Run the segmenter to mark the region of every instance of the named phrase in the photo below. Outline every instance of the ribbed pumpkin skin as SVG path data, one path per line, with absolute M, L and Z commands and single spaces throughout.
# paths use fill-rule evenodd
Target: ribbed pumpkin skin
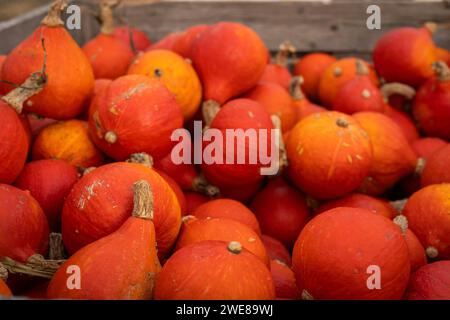
M 1 278 L 0 280 L 0 297 L 8 297 L 12 296 L 12 293 L 8 286 L 6 284 Z
M 41 34 L 44 39 L 47 54 L 46 69 L 48 80 L 43 90 L 29 99 L 24 105 L 24 110 L 28 112 L 34 112 L 44 117 L 61 120 L 73 118 L 82 113 L 87 106 L 94 89 L 94 77 L 91 65 L 82 51 L 67 31 L 62 27 L 54 27 L 40 26 L 26 39 L 17 46 L 8 56 L 1 71 L 1 79 L 16 83 L 23 83 L 32 73 L 42 69 L 44 55 L 41 42 Z M 4 94 L 12 89 L 11 85 L 0 84 L 0 93 Z
M 275 299 L 275 289 L 269 269 L 254 255 L 244 249 L 238 254 L 231 253 L 227 248 L 227 242 L 219 241 L 204 241 L 183 248 L 172 255 L 163 267 L 158 279 L 155 290 L 155 299 L 160 300 L 269 300 Z
M 9 257 L 20 262 L 24 262 L 31 256 L 35 254 L 45 255 L 47 251 L 49 232 L 47 220 L 41 208 L 36 200 L 27 192 L 6 184 L 0 184 L 0 256 L 4 256 Z
M 449 168 L 450 160 L 450 145 L 448 144 L 442 148 L 440 148 L 429 157 L 427 158 L 426 162 L 425 167 L 421 175 L 421 183 L 422 187 L 434 184 L 445 183 L 450 183 L 450 172 Z
M 70 257 L 60 268 L 50 282 L 47 292 L 50 299 L 58 299 L 123 300 L 152 299 L 154 282 L 161 268 L 157 255 L 155 245 L 155 229 L 152 221 L 136 217 L 129 217 L 119 229 L 111 234 L 94 242 L 83 248 Z M 67 272 L 68 268 L 73 265 L 78 266 L 80 271 L 81 289 L 69 289 L 67 285 L 68 279 L 72 274 Z
M 17 177 L 23 168 L 28 154 L 29 144 L 26 132 L 19 117 L 13 108 L 4 102 L 0 100 L 0 117 L 2 120 L 2 124 L 0 127 L 0 183 L 4 183 L 11 184 Z
M 405 295 L 405 299 L 410 300 L 450 300 L 450 261 L 440 261 L 432 263 L 423 266 L 414 273 L 411 276 L 408 288 Z
M 221 22 L 204 30 L 198 38 L 194 41 L 191 54 L 194 66 L 198 73 L 203 85 L 204 91 L 204 100 L 213 100 L 217 102 L 221 105 L 230 99 L 239 95 L 250 89 L 255 85 L 262 75 L 266 66 L 268 57 L 268 51 L 261 39 L 253 30 L 239 23 L 227 22 Z
M 261 234 L 261 240 L 262 240 L 270 259 L 273 260 L 278 260 L 284 263 L 289 266 L 291 265 L 291 258 L 290 254 L 288 250 L 283 244 L 282 242 L 272 237 L 263 234 L 262 236 Z
M 299 294 L 294 274 L 292 270 L 285 264 L 277 260 L 271 260 L 270 268 L 275 287 L 276 295 L 277 299 L 298 299 L 300 295 Z
M 176 239 L 180 226 L 180 208 L 175 194 L 167 183 L 153 170 L 141 164 L 119 162 L 102 166 L 82 177 L 75 185 L 65 201 L 62 214 L 62 231 L 64 244 L 70 255 L 88 244 L 110 234 L 119 228 L 130 215 L 133 205 L 133 194 L 132 185 L 137 181 L 143 179 L 149 182 L 154 195 L 154 220 L 159 258 L 164 257 L 169 251 Z
M 428 186 L 421 189 L 412 195 L 408 200 L 402 214 L 408 218 L 408 223 L 409 227 L 419 239 L 421 243 L 426 249 L 431 246 L 437 249 L 438 253 L 437 259 L 442 260 L 446 260 L 450 259 L 450 217 L 448 213 L 450 209 L 450 198 L 448 197 L 450 190 L 450 184 L 446 183 L 444 184 L 437 184 Z
M 410 264 L 408 248 L 399 227 L 387 218 L 374 214 L 365 209 L 348 208 L 342 207 L 324 212 L 313 219 L 303 230 L 294 248 L 293 255 L 293 269 L 296 276 L 298 286 L 304 298 L 311 295 L 313 299 L 376 299 L 400 299 L 407 286 L 410 272 Z M 370 290 L 367 285 L 368 279 L 373 272 L 367 272 L 368 267 L 373 265 L 379 266 L 381 274 L 381 289 Z

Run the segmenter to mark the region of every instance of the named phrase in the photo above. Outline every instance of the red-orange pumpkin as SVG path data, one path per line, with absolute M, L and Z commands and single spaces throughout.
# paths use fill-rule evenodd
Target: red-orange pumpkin
M 289 55 L 295 54 L 296 50 L 294 46 L 288 41 L 282 42 L 279 47 L 279 50 L 275 58 L 275 62 L 267 64 L 263 74 L 259 81 L 277 83 L 288 91 L 292 77 L 292 76 L 288 68 L 287 69 Z
M 411 143 L 411 147 L 415 152 L 417 156 L 426 159 L 440 149 L 446 146 L 447 144 L 448 143 L 444 140 L 439 138 L 428 137 L 424 137 L 416 140 Z
M 276 295 L 277 299 L 299 299 L 299 293 L 296 282 L 295 276 L 293 272 L 284 262 L 277 260 L 271 260 L 270 268 L 272 276 L 273 281 L 275 286 Z
M 426 163 L 423 171 L 421 175 L 421 185 L 426 186 L 434 184 L 445 183 L 450 183 L 450 148 L 450 144 L 446 144 L 444 147 L 440 148 L 426 159 Z
M 55 123 L 58 120 L 47 118 L 45 118 L 33 113 L 29 113 L 31 114 L 27 114 L 28 121 L 30 126 L 31 134 L 33 139 L 38 135 L 41 130 L 42 129 L 48 125 Z
M 411 272 L 415 271 L 422 266 L 427 264 L 427 260 L 424 248 L 415 234 L 409 229 L 407 229 L 404 235 L 408 247 L 411 266 Z
M 406 292 L 405 297 L 408 300 L 450 300 L 450 261 L 440 261 L 432 263 L 423 266 L 411 275 L 410 281 Z
M 242 299 L 249 300 L 268 300 L 275 299 L 275 289 L 269 269 L 254 255 L 241 246 L 240 242 L 204 241 L 183 248 L 175 253 L 164 265 L 158 279 L 155 290 L 155 299 L 160 300 L 181 300 L 185 299 L 194 300 L 238 300 Z
M 157 256 L 155 229 L 153 222 L 153 199 L 157 197 L 146 180 L 134 183 L 134 205 L 132 216 L 128 217 L 121 227 L 111 234 L 84 247 L 69 258 L 60 268 L 52 279 L 48 287 L 48 298 L 83 299 L 124 299 L 128 300 L 141 299 L 150 299 L 153 295 L 153 289 L 161 266 Z M 67 285 L 73 276 L 73 266 L 78 266 L 80 281 L 80 288 L 71 288 Z
M 384 114 L 397 124 L 399 126 L 407 141 L 411 143 L 420 138 L 420 134 L 414 122 L 408 113 L 397 109 L 389 105 L 386 105 Z
M 282 262 L 289 266 L 291 265 L 291 257 L 289 252 L 282 242 L 272 237 L 263 234 L 262 236 L 261 234 L 261 240 L 262 240 L 270 259 L 273 260 L 277 260 Z
M 142 51 L 151 45 L 151 41 L 145 32 L 139 29 L 133 27 L 125 26 L 115 27 L 113 34 L 115 38 L 121 40 L 125 44 L 129 46 L 134 46 L 134 49 L 138 51 Z
M 296 111 L 297 118 L 296 119 L 296 123 L 310 115 L 318 112 L 322 112 L 327 111 L 326 109 L 309 101 L 305 96 L 302 90 L 303 77 L 297 76 L 293 77 L 290 85 L 290 93 L 293 100 L 293 104 Z
M 175 180 L 170 177 L 170 176 L 159 170 L 155 169 L 156 172 L 164 179 L 174 192 L 178 201 L 180 208 L 180 212 L 182 216 L 186 215 L 188 214 L 187 209 L 186 199 L 182 190 Z
M 8 297 L 12 296 L 12 292 L 11 291 L 5 282 L 0 278 L 0 297 Z
M 186 208 L 187 214 L 191 214 L 201 205 L 208 202 L 210 199 L 206 196 L 202 194 L 195 192 L 184 192 L 185 198 L 186 198 L 187 210 Z
M 365 209 L 340 207 L 330 210 L 317 216 L 307 224 L 296 243 L 293 253 L 293 268 L 302 299 L 401 299 L 408 282 L 410 271 L 410 264 L 408 248 L 399 227 L 387 218 L 372 213 Z M 376 280 L 377 272 L 382 281 L 379 287 Z

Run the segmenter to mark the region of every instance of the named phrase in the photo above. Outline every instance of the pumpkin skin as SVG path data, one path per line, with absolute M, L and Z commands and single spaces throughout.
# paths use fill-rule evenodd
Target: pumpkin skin
M 207 240 L 230 241 L 237 241 L 241 243 L 243 247 L 252 253 L 268 266 L 270 261 L 264 246 L 258 234 L 246 225 L 240 222 L 226 218 L 196 219 L 198 218 L 190 216 L 185 218 L 178 238 L 175 250 L 179 250 L 191 244 Z
M 354 114 L 354 118 L 359 122 L 370 138 L 373 150 L 373 158 L 368 175 L 360 187 L 360 191 L 369 195 L 379 195 L 383 193 L 391 187 L 402 178 L 414 172 L 417 162 L 417 158 L 399 127 L 389 118 L 382 114 L 373 112 L 360 112 Z
M 426 162 L 425 167 L 421 175 L 421 183 L 422 187 L 434 184 L 445 183 L 450 183 L 449 162 L 450 164 L 450 146 L 448 143 L 447 145 L 439 149 L 430 156 L 428 157 Z
M 304 81 L 302 77 L 294 77 L 291 82 L 289 90 L 293 101 L 294 108 L 296 111 L 296 123 L 310 115 L 319 112 L 323 112 L 327 111 L 326 109 L 309 101 L 305 96 L 302 90 L 302 85 Z
M 387 218 L 392 219 L 397 215 L 397 211 L 386 200 L 379 198 L 372 197 L 364 194 L 357 193 L 353 193 L 338 199 L 329 201 L 319 206 L 315 213 L 317 214 L 339 207 L 346 207 L 366 209 L 376 214 L 381 215 Z
M 270 300 L 275 299 L 275 289 L 269 269 L 254 255 L 243 248 L 239 251 L 232 247 L 228 249 L 229 244 L 222 241 L 204 241 L 183 248 L 172 255 L 162 268 L 155 289 L 155 300 L 182 300 L 186 299 L 193 300 Z M 209 289 L 205 290 L 206 285 Z
M 446 183 L 427 186 L 414 193 L 408 200 L 402 213 L 407 217 L 409 227 L 417 237 L 425 248 L 428 257 L 442 260 L 446 260 L 450 259 L 450 218 L 448 214 L 450 207 L 450 200 L 448 196 L 450 189 L 450 184 Z
M 432 63 L 436 61 L 435 48 L 430 32 L 425 28 L 416 28 L 406 27 L 392 30 L 382 35 L 376 44 L 373 53 L 373 59 L 376 71 L 382 78 L 388 82 L 398 82 L 407 84 L 416 87 L 433 74 Z
M 245 205 L 235 200 L 229 199 L 216 199 L 208 202 L 199 206 L 191 214 L 197 218 L 203 219 L 214 218 L 225 218 L 234 220 L 242 223 L 246 225 L 254 231 L 260 236 L 261 232 L 258 221 L 252 211 L 248 209 Z
M 174 144 L 170 139 L 172 132 L 182 126 L 183 120 L 181 110 L 174 97 L 164 85 L 157 80 L 141 75 L 127 75 L 114 80 L 108 87 L 100 92 L 98 98 L 93 100 L 90 113 L 89 126 L 91 136 L 95 144 L 108 155 L 118 161 L 124 160 L 134 153 L 144 152 L 155 158 L 161 158 L 169 152 Z
M 294 273 L 286 264 L 278 260 L 271 260 L 270 268 L 272 276 L 273 281 L 275 286 L 276 295 L 277 299 L 295 299 L 295 300 L 299 298 L 299 294 Z
M 32 73 L 42 69 L 44 54 L 41 42 L 41 35 L 44 40 L 47 54 L 46 65 L 47 82 L 42 91 L 27 100 L 24 106 L 24 111 L 36 113 L 44 117 L 61 120 L 73 118 L 82 113 L 90 99 L 94 88 L 94 77 L 91 65 L 81 49 L 71 36 L 62 25 L 50 26 L 43 23 L 30 36 L 19 44 L 8 56 L 1 71 L 1 79 L 15 83 L 22 83 Z M 6 84 L 0 84 L 0 93 L 6 94 L 14 87 Z
M 6 55 L 0 55 L 0 73 L 3 65 L 3 64 L 5 61 L 7 57 Z
M 311 53 L 304 56 L 295 64 L 294 69 L 294 75 L 298 76 L 302 76 L 304 79 L 304 83 L 302 84 L 302 88 L 308 97 L 314 100 L 318 100 L 318 88 L 321 76 L 328 66 L 335 62 L 337 59 L 329 54 L 323 53 Z
M 261 234 L 261 240 L 262 240 L 270 259 L 273 260 L 277 260 L 282 262 L 289 266 L 291 265 L 291 257 L 289 252 L 282 242 L 272 237 L 263 234 L 262 236 Z
M 32 149 L 32 160 L 49 159 L 58 159 L 67 161 L 70 164 L 79 168 L 86 168 L 101 165 L 104 160 L 103 156 L 90 139 L 88 131 L 88 124 L 84 121 L 75 119 L 55 123 L 47 126 L 40 131 L 34 142 Z
M 447 144 L 448 143 L 444 140 L 439 138 L 428 137 L 424 137 L 414 141 L 414 142 L 411 143 L 412 150 L 413 149 L 418 157 L 421 157 L 426 159 L 440 149 L 446 146 Z
M 275 61 L 266 65 L 264 72 L 259 81 L 262 82 L 269 82 L 278 84 L 284 88 L 284 89 L 288 90 L 292 79 L 292 76 L 288 68 L 288 58 L 290 54 L 295 54 L 296 49 L 289 41 L 285 41 L 279 45 L 279 50 L 275 58 Z
M 11 291 L 5 282 L 0 278 L 0 297 L 10 297 L 12 296 L 12 292 Z
M 154 282 L 161 268 L 157 255 L 155 229 L 152 219 L 151 195 L 148 182 L 143 181 L 147 188 L 147 192 L 135 189 L 135 206 L 133 210 L 133 216 L 129 217 L 119 229 L 107 236 L 88 245 L 77 252 L 66 261 L 55 274 L 48 287 L 48 298 L 53 299 L 57 298 L 74 299 L 92 299 L 96 300 L 105 299 L 124 299 L 128 300 L 151 299 L 153 295 Z M 79 289 L 71 289 L 67 287 L 72 275 L 68 268 L 74 265 L 78 266 L 82 283 Z M 145 204 L 141 202 L 150 202 Z
M 420 138 L 420 134 L 414 122 L 410 116 L 405 112 L 392 107 L 390 105 L 386 105 L 384 114 L 397 124 L 399 126 L 408 142 L 412 143 L 413 142 Z
M 436 47 L 435 50 L 435 52 L 437 60 L 446 62 L 447 65 L 450 66 L 450 51 L 443 48 Z M 1 61 L 0 63 L 1 65 Z
M 450 300 L 450 261 L 438 261 L 423 266 L 411 275 L 410 281 L 405 295 L 405 299 L 410 300 Z
M 27 192 L 6 184 L 0 184 L 0 257 L 9 257 L 20 262 L 25 262 L 31 255 L 38 254 L 45 255 L 47 251 L 49 232 L 47 220 L 41 208 L 36 200 Z
M 164 157 L 155 161 L 154 166 L 159 170 L 164 172 L 177 182 L 182 189 L 186 191 L 190 191 L 194 189 L 195 180 L 198 176 L 198 173 L 195 168 L 194 164 L 187 163 L 175 164 L 172 160 L 171 152 Z
M 412 111 L 415 118 L 420 128 L 424 131 L 426 135 L 438 137 L 443 139 L 450 140 L 450 129 L 448 124 L 450 120 L 450 71 L 446 65 L 442 62 L 440 62 L 440 66 L 442 74 L 437 77 L 432 77 L 423 83 L 418 90 L 414 99 Z
M 258 102 L 271 115 L 278 115 L 281 121 L 281 128 L 282 132 L 288 131 L 295 125 L 297 118 L 296 111 L 293 105 L 291 96 L 289 94 L 281 85 L 269 82 L 259 82 L 255 87 L 243 96 L 243 98 L 247 98 Z
M 121 40 L 125 44 L 131 47 L 131 41 L 130 37 L 132 38 L 134 47 L 138 51 L 142 51 L 151 45 L 151 41 L 146 34 L 146 33 L 136 28 L 125 26 L 115 27 L 113 35 L 116 39 Z
M 37 284 L 33 286 L 29 289 L 22 293 L 21 292 L 21 296 L 27 297 L 27 298 L 44 300 L 47 299 L 47 289 L 49 282 L 50 281 L 45 281 Z
M 78 173 L 75 167 L 62 160 L 50 159 L 40 160 L 27 163 L 19 176 L 15 182 L 15 186 L 23 190 L 28 190 L 40 205 L 47 218 L 51 230 L 58 231 L 60 228 L 60 218 L 61 212 L 65 199 L 78 179 Z
M 202 82 L 204 90 L 204 100 L 213 100 L 221 105 L 232 98 L 237 96 L 252 88 L 258 81 L 261 77 L 267 63 L 268 53 L 267 49 L 261 39 L 253 30 L 239 23 L 227 22 L 221 22 L 204 30 L 198 38 L 194 41 L 192 49 L 192 60 Z M 238 52 L 235 48 L 239 48 Z
M 0 128 L 0 183 L 5 183 L 9 184 L 13 182 L 21 172 L 27 158 L 29 146 L 29 141 L 24 127 L 16 111 L 2 100 L 0 100 L 0 117 L 2 120 L 2 124 Z
M 186 199 L 183 192 L 179 186 L 176 182 L 176 181 L 166 174 L 160 170 L 154 169 L 166 182 L 171 188 L 175 194 L 178 201 L 180 207 L 180 211 L 182 216 L 188 214 L 187 209 Z
M 258 193 L 252 201 L 250 208 L 255 214 L 261 227 L 262 232 L 279 240 L 288 248 L 292 247 L 301 231 L 309 219 L 309 213 L 304 196 L 285 182 L 283 178 L 277 177 L 269 182 L 265 188 Z
M 190 120 L 195 114 L 199 108 L 202 97 L 202 89 L 200 81 L 190 62 L 187 61 L 179 55 L 168 50 L 153 50 L 142 54 L 138 55 L 129 68 L 127 73 L 144 75 L 158 80 L 168 88 L 175 96 L 177 102 L 181 108 L 185 121 Z
M 332 106 L 334 100 L 337 94 L 343 85 L 350 80 L 354 79 L 357 75 L 356 64 L 357 59 L 352 57 L 340 59 L 328 66 L 323 72 L 319 82 L 318 93 L 321 104 L 325 106 Z M 378 84 L 378 79 L 372 67 L 366 62 L 365 63 L 369 71 L 369 77 L 376 87 Z
M 210 199 L 206 196 L 202 194 L 195 192 L 184 192 L 184 193 L 186 200 L 187 208 L 186 210 L 187 214 L 191 214 L 201 205 L 208 202 Z
M 110 234 L 119 228 L 129 216 L 133 205 L 133 197 L 132 186 L 134 182 L 144 179 L 149 182 L 154 195 L 154 220 L 158 250 L 158 255 L 161 259 L 167 254 L 177 237 L 181 222 L 180 208 L 175 194 L 168 184 L 152 168 L 139 164 L 120 162 L 99 167 L 85 175 L 74 185 L 65 202 L 62 214 L 62 231 L 64 244 L 68 252 L 72 254 L 86 245 Z
M 424 248 L 415 234 L 408 228 L 404 236 L 408 247 L 411 265 L 411 272 L 415 271 L 421 267 L 427 264 L 427 260 Z
M 408 248 L 399 227 L 387 218 L 374 214 L 365 209 L 340 207 L 325 212 L 315 217 L 303 230 L 294 248 L 293 255 L 293 268 L 299 289 L 302 293 L 302 298 L 335 300 L 336 299 L 356 299 L 367 300 L 400 299 L 407 286 L 410 272 L 410 265 Z M 367 285 L 372 272 L 368 272 L 368 267 L 373 265 L 379 266 L 381 273 L 381 288 L 376 290 L 369 289 Z
M 313 114 L 299 122 L 290 132 L 286 147 L 288 159 L 290 164 L 288 169 L 289 176 L 296 185 L 306 193 L 318 199 L 324 199 L 342 196 L 356 189 L 367 175 L 372 161 L 372 152 L 370 140 L 365 132 L 355 119 L 345 114 L 333 111 Z
M 32 139 L 36 138 L 36 137 L 43 128 L 58 121 L 58 120 L 46 118 L 41 117 L 35 114 L 27 114 L 27 116 L 30 127 L 32 138 Z

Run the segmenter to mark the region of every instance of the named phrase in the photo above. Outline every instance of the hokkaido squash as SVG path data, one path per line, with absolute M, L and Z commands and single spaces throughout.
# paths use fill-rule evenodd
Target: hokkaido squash
M 210 199 L 206 196 L 202 194 L 195 192 L 184 192 L 184 193 L 186 200 L 187 210 L 186 210 L 188 215 L 192 214 L 197 208 L 203 204 L 208 202 Z
M 406 204 L 402 214 L 407 217 L 409 227 L 418 238 L 423 246 L 425 247 L 426 253 L 429 258 L 443 260 L 450 259 L 450 217 L 448 213 L 450 206 L 450 200 L 448 196 L 450 189 L 450 184 L 444 183 L 427 186 L 421 189 L 411 196 Z
M 416 125 L 410 115 L 406 112 L 397 109 L 389 105 L 386 105 L 384 114 L 397 124 L 400 128 L 405 137 L 409 143 L 413 143 L 416 140 L 420 138 L 420 134 L 418 129 Z
M 168 88 L 175 96 L 177 102 L 181 108 L 185 121 L 190 120 L 195 114 L 199 108 L 202 97 L 202 89 L 200 81 L 190 62 L 187 61 L 177 54 L 168 50 L 153 50 L 148 52 L 138 55 L 129 68 L 127 73 L 144 75 L 158 80 Z
M 92 243 L 78 251 L 67 260 L 53 277 L 48 287 L 48 298 L 53 299 L 57 298 L 74 299 L 124 299 L 128 300 L 151 299 L 153 295 L 153 289 L 161 266 L 157 256 L 155 228 L 152 220 L 154 216 L 153 207 L 154 195 L 149 183 L 144 180 L 134 183 L 134 205 L 132 216 L 128 217 L 119 229 L 107 236 Z M 70 268 L 77 265 L 81 284 L 79 288 L 70 288 L 68 284 L 73 276 Z
M 265 70 L 259 81 L 276 83 L 277 84 L 288 90 L 291 82 L 292 76 L 288 68 L 287 67 L 288 63 L 288 59 L 290 55 L 295 55 L 296 49 L 288 40 L 280 44 L 278 52 L 276 55 L 274 63 L 270 63 L 266 65 Z
M 0 278 L 0 297 L 10 297 L 12 296 L 12 292 L 11 291 L 5 282 Z
M 62 231 L 64 244 L 69 254 L 73 254 L 84 246 L 110 234 L 118 229 L 129 216 L 133 206 L 133 195 L 132 186 L 134 182 L 144 179 L 149 182 L 154 195 L 154 220 L 159 258 L 166 256 L 175 241 L 180 227 L 180 208 L 175 194 L 168 184 L 152 169 L 141 164 L 122 162 L 118 162 L 99 167 L 83 176 L 74 186 L 66 199 L 62 213 Z
M 282 242 L 272 237 L 263 234 L 262 236 L 261 234 L 261 240 L 262 240 L 270 259 L 273 260 L 277 260 L 282 262 L 289 266 L 291 265 L 291 257 L 289 252 Z
M 305 96 L 302 90 L 302 85 L 304 81 L 301 76 L 297 76 L 292 78 L 289 90 L 292 98 L 297 117 L 296 118 L 296 123 L 310 115 L 314 113 L 327 111 L 326 109 L 309 101 Z
M 410 271 L 410 264 L 408 248 L 399 227 L 387 218 L 372 213 L 366 209 L 341 207 L 327 211 L 317 216 L 306 225 L 297 241 L 293 253 L 293 268 L 301 295 L 303 299 L 325 299 L 329 300 L 342 299 L 380 300 L 389 299 L 400 299 L 405 291 L 408 282 Z M 376 271 L 381 279 L 381 285 L 376 280 Z
M 74 119 L 51 124 L 43 128 L 39 133 L 34 142 L 32 149 L 32 156 L 33 160 L 48 159 L 58 159 L 67 161 L 70 164 L 79 168 L 87 168 L 93 166 L 97 166 L 102 164 L 104 160 L 102 153 L 97 149 L 89 137 L 88 124 L 84 121 Z
M 444 147 L 448 144 L 445 140 L 438 138 L 429 137 L 425 137 L 417 140 L 411 143 L 411 146 L 414 151 L 418 157 L 421 157 L 425 159 L 429 158 L 432 155 L 439 150 Z
M 410 300 L 450 300 L 450 261 L 438 261 L 423 266 L 411 275 L 411 276 L 407 290 L 405 294 L 405 299 Z
M 133 46 L 136 51 L 143 51 L 151 45 L 151 41 L 145 32 L 137 28 L 132 27 L 128 26 L 121 26 L 119 27 L 115 27 L 113 34 L 115 38 L 121 40 L 125 44 L 129 46 L 133 50 Z
M 26 115 L 29 123 L 32 137 L 32 139 L 36 138 L 36 137 L 41 130 L 42 129 L 48 125 L 52 124 L 58 121 L 58 120 L 47 118 L 45 118 L 33 113 L 31 113 Z
M 221 22 L 204 30 L 198 38 L 193 42 L 191 54 L 194 66 L 198 73 L 203 85 L 204 93 L 204 100 L 213 100 L 220 105 L 252 88 L 256 84 L 263 74 L 268 58 L 268 52 L 264 44 L 260 38 L 253 30 L 239 23 L 227 22 Z
M 243 300 L 270 300 L 275 299 L 275 289 L 269 269 L 254 255 L 245 249 L 239 242 L 233 241 L 229 242 L 217 241 L 204 241 L 183 248 L 174 253 L 164 265 L 157 281 L 155 291 L 155 299 L 160 300 Z
M 434 184 L 445 183 L 450 183 L 450 174 L 449 170 L 450 158 L 450 145 L 446 144 L 444 147 L 440 148 L 426 159 L 426 163 L 421 176 L 421 185 L 426 186 Z
M 2 68 L 2 67 L 7 57 L 7 55 L 0 55 L 0 73 Z
M 115 29 L 114 25 L 113 8 L 118 5 L 119 1 L 113 0 L 102 0 L 100 4 L 100 19 L 102 23 L 100 34 L 89 41 L 83 46 L 83 51 L 91 64 L 96 79 L 115 79 L 123 75 L 127 72 L 128 67 L 134 58 L 134 54 L 129 44 L 124 43 L 122 39 L 117 38 L 114 34 Z
M 270 268 L 272 277 L 275 287 L 276 295 L 277 299 L 291 299 L 295 300 L 300 298 L 297 286 L 294 273 L 285 263 L 278 260 L 271 260 Z
M 28 190 L 40 205 L 47 218 L 50 228 L 55 231 L 60 230 L 60 218 L 61 212 L 65 199 L 78 179 L 78 173 L 75 167 L 62 160 L 50 159 L 40 160 L 27 163 L 19 176 L 15 182 L 15 186 L 23 190 Z
M 24 106 L 25 112 L 34 112 L 44 117 L 61 120 L 73 118 L 82 113 L 87 106 L 94 87 L 94 78 L 92 68 L 87 58 L 78 45 L 66 30 L 60 16 L 67 3 L 67 0 L 55 0 L 52 5 L 47 16 L 42 21 L 40 26 L 26 39 L 19 44 L 8 56 L 1 71 L 0 79 L 18 84 L 22 83 L 29 75 L 42 69 L 44 59 L 45 63 L 46 84 L 44 89 L 36 95 L 28 99 Z M 5 94 L 14 88 L 7 84 L 0 84 L 0 93 Z
M 108 155 L 118 161 L 125 160 L 133 153 L 144 152 L 157 159 L 166 155 L 171 149 L 174 144 L 170 138 L 174 130 L 182 127 L 183 119 L 181 110 L 173 95 L 160 81 L 141 75 L 127 75 L 114 80 L 109 86 L 100 92 L 98 98 L 93 100 L 90 112 L 89 127 L 91 136 L 95 144 Z
M 437 60 L 444 61 L 449 67 L 450 65 L 450 51 L 446 49 L 437 47 L 435 48 L 435 52 Z
M 300 121 L 290 132 L 286 147 L 289 164 L 289 176 L 296 185 L 306 193 L 318 199 L 324 199 L 342 196 L 356 189 L 362 182 L 367 175 L 372 161 L 372 150 L 371 143 L 367 134 L 354 118 L 345 114 L 333 111 L 313 114 Z
M 427 264 L 427 259 L 424 248 L 415 234 L 409 229 L 407 229 L 404 236 L 408 247 L 411 265 L 411 272 L 415 271 L 421 267 Z

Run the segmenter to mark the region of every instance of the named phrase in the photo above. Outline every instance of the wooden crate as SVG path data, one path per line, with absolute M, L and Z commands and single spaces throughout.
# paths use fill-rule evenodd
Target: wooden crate
M 259 33 L 271 51 L 275 52 L 281 40 L 291 40 L 300 53 L 320 50 L 341 55 L 355 54 L 359 56 L 369 57 L 374 44 L 381 34 L 393 28 L 403 26 L 419 26 L 429 21 L 448 25 L 450 21 L 450 0 L 300 0 L 282 1 L 278 0 L 254 1 L 186 1 L 124 0 L 122 5 L 118 8 L 118 14 L 132 25 L 140 28 L 147 32 L 154 42 L 169 33 L 197 24 L 211 24 L 222 20 L 237 21 L 247 24 Z M 8 21 L 0 22 L 0 53 L 6 54 L 23 39 L 37 26 L 47 10 L 47 6 L 43 6 Z M 97 22 L 92 14 L 92 10 L 96 10 L 97 1 L 77 0 L 71 2 L 82 6 L 82 29 L 71 32 L 80 45 L 99 31 Z M 381 30 L 368 30 L 366 26 L 367 8 L 371 4 L 378 4 L 381 9 Z M 443 47 L 450 48 L 450 29 L 440 29 L 435 35 L 436 42 Z

